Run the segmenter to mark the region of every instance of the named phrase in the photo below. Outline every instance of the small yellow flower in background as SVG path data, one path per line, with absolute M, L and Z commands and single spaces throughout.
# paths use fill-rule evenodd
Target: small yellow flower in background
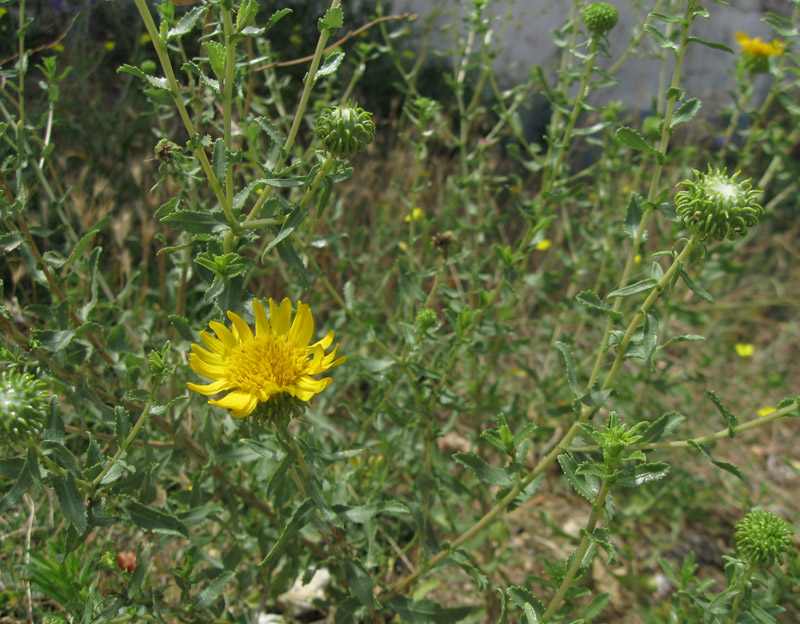
M 754 351 L 754 347 L 752 344 L 736 343 L 734 346 L 736 352 L 739 356 L 743 358 L 747 358 L 752 357 Z
M 59 52 L 63 52 L 64 50 L 65 49 L 63 44 L 59 43 L 53 46 L 54 51 Z
M 639 264 L 637 263 L 641 263 L 642 259 L 642 258 L 641 254 L 637 253 L 634 258 L 634 263 Z
M 296 314 L 292 322 L 292 302 L 286 297 L 278 306 L 269 298 L 269 318 L 261 301 L 253 300 L 255 319 L 255 336 L 248 324 L 235 313 L 228 311 L 227 315 L 233 324 L 230 329 L 221 323 L 212 321 L 208 324 L 217 337 L 205 331 L 200 331 L 200 338 L 206 349 L 197 344 L 192 344 L 189 365 L 196 373 L 215 381 L 206 385 L 187 383 L 189 389 L 207 396 L 229 391 L 223 398 L 208 400 L 210 404 L 231 410 L 231 417 L 240 418 L 250 416 L 259 404 L 278 399 L 284 394 L 306 402 L 333 382 L 329 377 L 318 380 L 312 377 L 344 362 L 346 357 L 335 358 L 338 345 L 327 355 L 325 351 L 333 342 L 333 330 L 317 343 L 309 345 L 314 329 L 313 317 L 309 306 L 298 301 Z
M 151 38 L 148 33 L 143 33 L 140 38 L 140 43 L 141 45 L 145 45 L 151 42 Z
M 783 54 L 786 46 L 786 43 L 776 38 L 772 43 L 763 42 L 759 37 L 751 38 L 745 33 L 737 31 L 735 37 L 737 43 L 742 48 L 742 52 L 757 57 L 766 57 Z
M 776 411 L 777 408 L 773 406 L 765 406 L 760 408 L 757 412 L 758 417 L 763 417 L 768 415 Z
M 408 249 L 408 244 L 403 241 L 399 241 L 397 244 L 397 245 L 402 251 L 406 252 Z
M 106 41 L 104 44 L 104 48 L 108 51 L 113 51 L 116 45 L 115 41 Z
M 409 223 L 413 220 L 414 221 L 419 221 L 423 216 L 423 210 L 420 208 L 414 208 L 411 214 L 405 217 L 405 222 Z
M 289 37 L 289 41 L 295 45 L 299 45 L 303 43 L 303 39 L 300 35 L 292 33 Z
M 545 238 L 543 239 L 537 244 L 536 244 L 534 248 L 539 251 L 545 251 L 550 248 L 552 243 L 549 239 Z

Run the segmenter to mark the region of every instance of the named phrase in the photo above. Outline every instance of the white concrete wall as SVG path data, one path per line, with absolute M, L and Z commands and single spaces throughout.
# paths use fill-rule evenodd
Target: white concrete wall
M 551 30 L 562 26 L 568 17 L 571 0 L 516 0 L 512 5 L 515 16 L 503 39 L 504 50 L 498 56 L 496 69 L 508 82 L 524 80 L 533 64 L 541 65 L 551 76 L 556 63 L 557 49 L 552 42 Z M 793 8 L 789 0 L 731 0 L 731 6 L 722 6 L 710 0 L 704 0 L 702 4 L 712 16 L 709 20 L 698 18 L 693 25 L 692 34 L 703 39 L 722 43 L 738 51 L 733 34 L 739 30 L 768 41 L 776 38 L 770 28 L 759 20 L 770 10 L 788 16 Z M 706 110 L 729 100 L 728 90 L 732 85 L 731 73 L 735 55 L 693 43 L 688 50 L 684 68 L 685 88 L 688 93 L 703 100 Z M 631 56 L 614 76 L 621 82 L 603 92 L 603 99 L 620 100 L 632 108 L 647 110 L 657 89 L 659 64 L 657 60 Z M 614 59 L 626 49 L 633 36 L 633 27 L 642 23 L 656 1 L 609 0 L 619 9 L 620 21 L 609 37 L 610 50 Z M 419 13 L 422 19 L 438 10 L 437 24 L 441 25 L 453 21 L 454 0 L 395 0 L 393 10 Z M 445 49 L 450 45 L 450 34 L 438 28 L 434 32 L 434 46 Z M 495 15 L 504 14 L 508 6 L 508 0 L 492 0 L 488 9 Z M 651 37 L 646 34 L 644 40 L 652 51 L 656 49 Z M 461 0 L 462 12 L 472 4 L 468 0 Z M 608 67 L 613 60 L 601 58 L 598 62 Z M 663 33 L 665 24 L 656 21 L 656 25 Z M 685 0 L 677 3 L 684 8 Z

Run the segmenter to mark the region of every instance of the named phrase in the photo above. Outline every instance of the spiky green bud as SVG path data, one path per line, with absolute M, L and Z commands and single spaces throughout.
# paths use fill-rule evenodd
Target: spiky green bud
M 749 228 L 757 225 L 764 211 L 758 200 L 763 191 L 753 189 L 750 180 L 737 181 L 738 172 L 732 176 L 726 176 L 726 170 L 713 170 L 709 164 L 708 173 L 704 174 L 694 170 L 695 181 L 684 180 L 681 184 L 687 188 L 678 192 L 675 199 L 677 213 L 687 227 L 703 241 L 713 238 L 720 241 L 726 238 L 732 240 L 745 236 Z
M 427 307 L 419 310 L 415 318 L 415 324 L 421 331 L 425 331 L 437 324 L 438 320 L 436 312 L 432 309 Z
M 736 547 L 745 559 L 752 564 L 764 567 L 768 567 L 777 562 L 782 563 L 784 554 L 794 550 L 794 543 L 791 537 L 792 532 L 789 524 L 777 515 L 767 510 L 760 509 L 749 512 L 737 525 L 737 530 L 735 535 Z
M 375 132 L 375 125 L 371 118 L 372 114 L 356 106 L 351 106 L 348 102 L 348 106 L 339 106 L 325 109 L 318 119 L 315 133 L 327 151 L 336 156 L 344 157 L 356 152 L 361 152 L 374 140 Z
M 0 375 L 0 439 L 12 444 L 27 444 L 36 438 L 43 428 L 47 417 L 48 395 L 46 383 L 36 378 L 31 374 L 12 371 L 3 371 Z
M 587 28 L 591 33 L 599 35 L 607 34 L 618 23 L 618 12 L 615 6 L 606 2 L 596 2 L 587 6 L 583 14 L 583 20 Z

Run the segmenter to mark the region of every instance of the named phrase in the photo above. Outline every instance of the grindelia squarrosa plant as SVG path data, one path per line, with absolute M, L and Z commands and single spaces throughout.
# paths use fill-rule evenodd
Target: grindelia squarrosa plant
M 109 2 L 77 16 L 60 6 L 13 0 L 0 5 L 0 25 L 8 38 L 1 61 L 0 280 L 0 622 L 527 622 L 771 623 L 797 620 L 796 501 L 785 495 L 799 472 L 789 443 L 796 430 L 798 324 L 798 223 L 798 1 L 764 17 L 764 29 L 707 41 L 700 25 L 734 11 L 722 1 L 572 2 L 553 38 L 558 58 L 514 85 L 498 70 L 503 34 L 525 23 L 521 3 L 462 0 L 440 7 L 438 22 L 396 12 L 390 3 L 214 1 Z M 610 99 L 606 89 L 645 55 L 659 80 L 644 115 Z M 694 53 L 713 55 L 731 78 L 733 98 L 719 94 L 705 106 L 683 78 Z

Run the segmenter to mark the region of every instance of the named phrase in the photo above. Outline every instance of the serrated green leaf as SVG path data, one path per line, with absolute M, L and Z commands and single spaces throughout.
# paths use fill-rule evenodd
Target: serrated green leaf
M 146 74 L 139 68 L 126 64 L 117 69 L 118 72 L 128 73 L 144 80 L 151 86 L 159 90 L 164 90 L 169 91 L 169 84 L 166 78 L 160 78 Z
M 513 484 L 513 479 L 506 470 L 501 469 L 491 466 L 475 454 L 467 452 L 453 453 L 453 459 L 467 468 L 477 476 L 481 481 L 490 485 L 502 486 L 507 486 Z
M 314 501 L 309 498 L 304 500 L 292 513 L 278 539 L 269 552 L 265 557 L 260 564 L 270 566 L 275 562 L 289 544 L 290 540 L 311 520 L 316 509 Z
M 338 7 L 335 7 L 327 10 L 324 16 L 318 20 L 318 27 L 321 32 L 325 30 L 332 32 L 342 27 L 344 16 L 342 9 Z
M 687 286 L 691 290 L 702 298 L 711 303 L 715 302 L 712 295 L 693 281 L 685 270 L 681 269 L 679 273 L 680 277 L 684 282 Z
M 577 300 L 588 309 L 599 311 L 605 314 L 614 321 L 619 321 L 622 317 L 621 313 L 616 311 L 610 306 L 602 301 L 596 293 L 590 290 L 586 290 L 579 293 L 576 297 Z
M 214 228 L 221 224 L 212 213 L 204 212 L 198 212 L 187 210 L 178 210 L 160 219 L 161 222 L 175 228 L 194 233 L 208 233 L 212 232 Z
M 190 342 L 195 342 L 195 337 L 190 325 L 186 318 L 176 315 L 169 315 L 168 319 L 178 332 L 181 338 Z
M 622 487 L 635 487 L 657 480 L 664 478 L 668 473 L 670 468 L 669 464 L 658 462 L 653 463 L 643 463 L 623 469 L 615 475 L 615 485 Z
M 639 193 L 632 192 L 627 206 L 624 229 L 627 234 L 631 239 L 635 239 L 639 227 L 643 216 L 642 204 L 643 198 Z
M 344 562 L 345 575 L 348 587 L 363 605 L 371 609 L 379 609 L 382 605 L 375 599 L 373 579 L 360 561 L 356 560 Z
M 541 624 L 541 620 L 539 619 L 538 615 L 533 607 L 530 603 L 526 603 L 523 607 L 523 612 L 525 616 L 526 620 L 528 624 Z
M 700 451 L 712 464 L 734 475 L 744 482 L 744 478 L 740 470 L 734 465 L 728 462 L 717 460 L 712 457 L 708 445 L 700 444 L 692 440 L 688 440 L 688 444 Z
M 680 423 L 684 421 L 685 417 L 681 414 L 675 411 L 671 411 L 662 415 L 661 417 L 651 424 L 643 432 L 638 444 L 641 445 L 648 443 L 660 442 L 667 439 L 674 431 Z
M 133 523 L 143 530 L 166 534 L 175 535 L 187 538 L 189 537 L 188 529 L 177 517 L 170 513 L 157 509 L 143 505 L 135 501 L 127 501 L 123 506 Z
M 570 346 L 562 341 L 556 341 L 555 346 L 562 354 L 564 358 L 569 384 L 572 390 L 577 396 L 581 396 L 582 392 L 578 385 L 575 370 L 575 366 L 574 357 Z
M 394 596 L 384 605 L 398 614 L 403 621 L 412 624 L 448 624 L 460 621 L 472 613 L 474 607 L 454 607 L 446 608 L 430 600 L 413 600 L 404 596 Z
M 315 81 L 322 77 L 335 73 L 338 68 L 341 64 L 345 55 L 343 51 L 337 50 L 327 55 L 324 62 L 315 75 Z
M 334 511 L 344 520 L 358 524 L 363 524 L 380 515 L 404 515 L 410 513 L 408 507 L 404 504 L 398 501 L 379 501 L 356 507 L 347 507 L 343 505 L 337 505 L 333 507 Z
M 175 38 L 179 38 L 188 33 L 194 28 L 197 23 L 204 15 L 211 5 L 202 5 L 193 8 L 185 14 L 177 24 L 168 31 L 167 40 L 170 41 Z
M 264 28 L 265 32 L 272 28 L 278 21 L 290 13 L 292 13 L 292 9 L 285 8 L 280 10 L 279 10 L 272 15 L 267 22 Z
M 658 284 L 658 282 L 650 277 L 625 287 L 621 289 L 615 290 L 608 294 L 607 297 L 627 297 L 641 292 L 648 291 Z
M 235 572 L 230 570 L 222 572 L 218 577 L 202 590 L 194 597 L 193 604 L 194 609 L 198 611 L 205 609 L 211 605 L 222 593 L 227 585 L 232 581 L 235 576 Z
M 212 153 L 212 169 L 217 179 L 221 181 L 225 180 L 225 176 L 228 162 L 227 152 L 223 138 L 219 138 L 215 141 Z
M 213 41 L 206 41 L 202 43 L 209 61 L 211 68 L 220 84 L 222 83 L 225 73 L 225 47 L 221 43 Z
M 30 488 L 34 481 L 27 459 L 26 459 L 17 477 L 13 487 L 11 489 L 0 502 L 0 513 L 3 513 L 18 502 L 21 497 Z
M 654 40 L 659 47 L 666 49 L 677 50 L 677 45 L 668 38 L 659 30 L 651 24 L 645 24 L 643 28 Z
M 118 446 L 122 446 L 124 441 L 127 437 L 131 429 L 130 416 L 126 409 L 119 405 L 114 407 L 115 421 L 115 430 Z
M 558 456 L 558 461 L 566 478 L 578 493 L 589 501 L 594 503 L 597 495 L 600 490 L 600 480 L 593 476 L 584 476 L 576 473 L 577 465 L 575 461 L 568 454 L 562 454 Z
M 612 596 L 610 593 L 602 593 L 593 597 L 589 604 L 584 608 L 581 614 L 582 618 L 588 621 L 600 615 L 609 603 Z
M 283 148 L 285 144 L 285 139 L 282 134 L 267 117 L 259 117 L 255 119 L 255 121 L 269 137 L 273 142 L 281 148 Z
M 700 109 L 702 104 L 698 98 L 693 98 L 682 104 L 675 112 L 670 123 L 670 129 L 682 123 L 686 123 L 692 120 Z
M 660 151 L 654 148 L 635 130 L 629 127 L 623 126 L 618 129 L 615 134 L 616 140 L 622 144 L 637 150 L 646 152 L 654 156 L 659 163 L 663 164 L 665 157 Z
M 96 223 L 89 232 L 84 235 L 79 241 L 75 248 L 66 260 L 67 265 L 77 258 L 81 258 L 85 253 L 95 236 L 110 223 L 111 218 L 107 216 Z
M 53 486 L 65 517 L 74 525 L 79 534 L 83 534 L 87 526 L 87 513 L 83 497 L 77 488 L 74 477 L 70 471 L 63 475 L 53 475 Z
M 718 396 L 712 391 L 707 391 L 702 394 L 711 400 L 717 408 L 720 413 L 723 417 L 729 429 L 729 437 L 733 438 L 735 434 L 734 428 L 739 424 L 738 418 L 729 410 L 724 406 Z
M 717 42 L 713 42 L 701 39 L 697 37 L 689 36 L 687 40 L 690 44 L 692 42 L 701 44 L 701 45 L 712 48 L 718 50 L 728 52 L 732 54 L 735 54 L 734 50 L 728 46 Z

